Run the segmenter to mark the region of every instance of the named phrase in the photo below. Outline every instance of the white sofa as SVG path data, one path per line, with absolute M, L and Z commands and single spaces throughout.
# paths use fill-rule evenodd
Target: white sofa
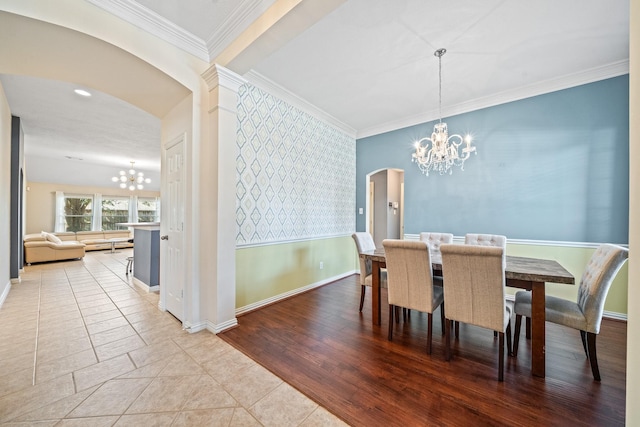
M 29 234 L 24 237 L 24 247 L 25 261 L 28 265 L 38 262 L 56 261 L 82 258 L 85 254 L 85 245 L 75 240 L 75 233 L 73 233 L 73 239 L 69 239 L 69 236 L 60 236 L 50 233 Z
M 121 239 L 115 243 L 115 248 L 133 247 L 133 238 L 131 234 L 128 230 L 116 231 L 99 231 L 50 233 L 46 232 L 25 235 L 24 240 L 25 261 L 28 265 L 39 262 L 55 261 L 84 258 L 85 251 L 111 249 L 112 245 L 111 239 Z

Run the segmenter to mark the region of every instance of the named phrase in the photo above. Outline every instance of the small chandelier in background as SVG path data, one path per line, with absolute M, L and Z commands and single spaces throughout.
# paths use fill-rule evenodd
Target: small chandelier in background
M 468 134 L 463 137 L 457 134 L 449 136 L 447 126 L 447 124 L 442 122 L 442 56 L 446 53 L 446 49 L 442 48 L 435 51 L 434 56 L 438 57 L 439 63 L 439 122 L 434 126 L 434 130 L 430 138 L 425 137 L 415 143 L 415 151 L 412 155 L 412 161 L 416 163 L 424 175 L 428 176 L 430 171 L 436 171 L 440 174 L 448 173 L 452 175 L 452 166 L 458 166 L 463 170 L 464 163 L 469 157 L 472 152 L 476 152 L 476 147 L 471 146 L 472 138 Z
M 127 171 L 121 170 L 118 176 L 111 177 L 113 182 L 119 182 L 120 188 L 125 189 L 127 188 L 133 192 L 136 188 L 140 190 L 144 189 L 144 183 L 149 183 L 152 181 L 148 178 L 144 178 L 144 172 L 137 172 L 133 169 L 135 161 L 131 161 L 131 168 Z

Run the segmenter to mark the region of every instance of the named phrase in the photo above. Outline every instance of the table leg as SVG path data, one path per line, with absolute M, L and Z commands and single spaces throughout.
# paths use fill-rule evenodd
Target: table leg
M 532 374 L 538 377 L 545 377 L 545 289 L 545 282 L 532 282 L 532 304 L 531 308 L 532 312 Z
M 372 263 L 372 323 L 375 325 L 381 325 L 381 307 L 380 274 L 380 262 L 374 260 Z

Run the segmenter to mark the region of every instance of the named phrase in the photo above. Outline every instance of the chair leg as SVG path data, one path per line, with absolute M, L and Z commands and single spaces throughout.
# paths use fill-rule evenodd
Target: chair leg
M 498 377 L 498 381 L 502 382 L 503 381 L 504 371 L 504 333 L 500 331 L 499 336 L 499 358 Z
M 526 318 L 526 339 L 529 340 L 531 339 L 531 332 L 532 328 L 531 323 L 531 318 L 527 317 Z
M 589 358 L 588 350 L 587 347 L 586 332 L 582 330 L 580 330 L 581 338 L 586 357 Z
M 400 323 L 399 315 L 400 311 L 400 307 L 399 306 L 395 306 L 395 315 L 396 323 Z
M 427 341 L 427 354 L 431 354 L 432 350 L 432 339 L 433 321 L 433 317 L 432 313 L 428 313 L 428 320 Z
M 440 304 L 441 323 L 441 330 L 443 337 L 445 334 L 445 315 L 444 302 Z
M 601 379 L 598 366 L 596 350 L 596 334 L 587 331 L 587 342 L 589 354 L 589 358 L 593 375 L 595 381 L 600 381 Z
M 395 308 L 393 305 L 389 304 L 389 318 L 388 325 L 389 323 L 388 334 L 388 341 L 392 341 L 393 321 Z
M 520 315 L 516 315 L 515 326 L 514 337 L 512 355 L 513 357 L 517 357 L 518 347 L 519 343 L 519 339 L 521 327 L 522 316 Z
M 445 361 L 449 361 L 451 357 L 450 345 L 451 337 L 451 323 L 454 321 L 449 321 L 449 320 L 445 318 Z
M 455 323 L 455 337 L 458 338 L 459 338 L 459 327 L 460 323 L 461 322 L 457 321 Z
M 360 301 L 359 312 L 362 312 L 363 307 L 364 303 L 365 295 L 366 291 L 366 287 L 365 285 L 361 285 L 361 294 Z
M 507 355 L 511 355 L 512 353 L 512 345 L 511 326 L 511 322 L 509 322 L 506 329 L 507 338 L 506 336 L 507 342 Z

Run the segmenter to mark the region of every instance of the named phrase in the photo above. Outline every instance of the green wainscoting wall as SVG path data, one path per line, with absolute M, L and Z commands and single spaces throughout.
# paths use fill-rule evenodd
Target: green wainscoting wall
M 350 235 L 329 238 L 238 248 L 236 252 L 236 307 L 241 312 L 254 306 L 258 307 L 273 300 L 274 301 L 307 287 L 327 282 L 358 271 L 358 258 L 355 245 Z M 323 268 L 319 269 L 322 261 Z
M 583 271 L 595 248 L 566 246 L 554 246 L 519 243 L 508 243 L 507 250 L 507 255 L 539 258 L 556 260 L 576 277 L 576 286 L 549 283 L 546 287 L 547 294 L 576 301 L 578 285 Z M 609 291 L 605 306 L 605 316 L 627 319 L 627 307 L 628 263 L 625 263 L 618 273 Z M 513 294 L 518 290 L 510 288 L 506 292 Z
M 240 312 L 247 311 L 315 286 L 359 271 L 357 253 L 352 238 L 348 236 L 238 248 L 236 252 L 236 307 Z M 541 244 L 521 242 L 510 242 L 507 248 L 507 255 L 542 258 L 557 260 L 576 277 L 576 285 L 547 284 L 547 294 L 572 300 L 576 299 L 579 280 L 585 267 L 596 248 L 548 243 Z M 628 268 L 626 262 L 617 275 L 609 292 L 605 306 L 605 316 L 626 319 L 627 311 L 627 298 Z M 513 294 L 519 289 L 508 288 L 506 293 Z M 323 262 L 323 270 L 318 267 Z

